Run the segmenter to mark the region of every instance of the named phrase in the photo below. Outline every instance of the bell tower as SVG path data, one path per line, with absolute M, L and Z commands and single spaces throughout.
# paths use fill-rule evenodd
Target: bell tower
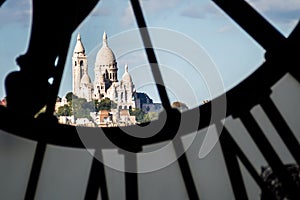
M 80 33 L 79 35 L 78 33 L 77 40 L 74 50 L 72 60 L 72 91 L 74 95 L 79 96 L 80 96 L 81 93 L 80 88 L 80 84 L 82 77 L 87 69 L 87 58 L 86 56 L 84 47 L 81 41 Z

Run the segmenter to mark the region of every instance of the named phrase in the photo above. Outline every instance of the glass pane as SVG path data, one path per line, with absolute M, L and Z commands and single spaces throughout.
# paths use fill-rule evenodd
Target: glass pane
M 233 87 L 255 70 L 263 61 L 264 50 L 212 2 L 208 0 L 199 2 L 194 0 L 184 1 L 173 0 L 162 3 L 155 1 L 141 1 L 142 7 L 160 66 L 171 103 L 181 102 L 189 108 L 193 108 L 215 97 Z M 74 82 L 78 82 L 76 88 L 86 88 L 74 93 L 78 96 L 86 98 L 90 100 L 101 95 L 112 98 L 112 94 L 107 94 L 108 84 L 101 89 L 100 83 L 96 86 L 96 79 L 102 78 L 104 70 L 100 70 L 100 75 L 96 76 L 95 71 L 97 53 L 102 47 L 103 33 L 106 32 L 108 44 L 114 54 L 116 65 L 118 69 L 117 73 L 107 72 L 105 78 L 121 81 L 125 71 L 125 65 L 128 64 L 128 70 L 133 82 L 134 87 L 139 97 L 120 91 L 114 101 L 121 101 L 121 95 L 124 99 L 139 98 L 148 98 L 154 103 L 150 104 L 133 101 L 126 103 L 117 103 L 116 107 L 124 110 L 136 107 L 142 110 L 146 114 L 152 111 L 160 111 L 161 105 L 152 74 L 149 68 L 138 30 L 133 31 L 137 26 L 130 3 L 126 1 L 119 2 L 103 0 L 99 2 L 92 12 L 77 29 L 72 37 L 59 97 L 63 98 L 69 92 L 75 92 Z M 14 0 L 7 2 L 1 7 L 3 19 L 10 15 L 10 20 L 2 21 L 3 44 L 0 55 L 5 57 L 1 66 L 15 66 L 15 57 L 26 49 L 30 22 L 31 2 L 23 0 L 21 4 L 16 4 Z M 287 33 L 293 28 L 299 17 L 298 7 L 299 3 L 293 0 L 284 3 L 261 0 L 257 1 L 248 0 L 250 4 L 279 27 L 282 32 Z M 73 58 L 79 32 L 81 36 L 81 41 L 85 51 L 86 59 L 80 60 Z M 110 113 L 103 112 L 101 120 L 102 125 L 109 123 L 113 126 L 113 115 L 117 115 L 119 109 Z M 99 121 L 100 116 L 81 114 L 87 118 L 79 120 L 77 124 L 83 124 L 93 126 L 93 121 Z M 74 81 L 74 73 L 72 69 L 76 62 L 81 67 L 86 66 L 86 70 L 82 69 L 79 73 L 78 81 Z M 130 117 L 131 112 L 123 111 L 123 124 L 135 123 Z M 76 115 L 75 119 L 63 117 L 60 122 L 76 124 Z M 6 74 L 14 68 L 0 68 L 3 82 Z M 67 106 L 60 110 L 59 115 L 70 115 Z M 81 80 L 85 72 L 87 72 L 86 81 L 91 84 L 81 85 Z M 144 118 L 155 119 L 157 115 L 149 115 Z M 3 83 L 0 96 L 5 97 Z M 143 121 L 139 115 L 135 120 L 139 122 Z M 97 93 L 97 88 L 102 91 Z M 65 103 L 61 103 L 57 108 Z M 89 112 L 85 110 L 81 112 Z
M 16 57 L 25 52 L 27 47 L 27 44 L 30 32 L 31 6 L 31 0 L 20 0 L 22 1 L 14 0 L 7 0 L 0 8 L 0 62 L 0 86 L 0 100 L 2 100 L 6 95 L 4 87 L 4 81 L 7 74 L 14 70 L 18 70 L 18 66 L 17 66 L 15 61 Z
M 35 197 L 37 199 L 42 199 L 46 200 L 55 199 L 68 199 L 73 200 L 77 199 L 79 200 L 84 199 L 87 183 L 91 166 L 92 157 L 90 153 L 86 150 L 66 148 L 48 145 L 43 164 L 41 172 Z
M 103 155 L 103 162 L 105 166 L 105 173 L 109 199 L 113 199 L 124 200 L 126 199 L 125 184 L 124 163 L 124 156 L 120 154 L 119 154 L 118 150 L 114 149 L 116 150 L 106 150 L 102 151 Z M 119 166 L 116 169 L 115 166 Z
M 61 123 L 80 126 L 124 126 L 156 119 L 162 108 L 153 77 L 129 1 L 101 0 L 92 12 L 76 30 L 72 36 L 55 112 Z M 264 61 L 264 50 L 230 18 L 210 0 L 164 1 L 150 0 L 141 2 L 165 86 L 172 105 L 183 110 L 196 107 L 231 89 L 259 67 Z M 92 157 L 85 151 L 50 146 L 47 150 L 37 190 L 37 199 L 83 199 Z M 190 134 L 182 141 L 189 144 L 186 152 L 197 188 L 202 199 L 218 199 L 223 198 L 232 199 L 233 195 L 219 143 L 205 153 L 201 152 L 201 146 L 206 136 L 201 129 L 191 144 Z M 4 80 L 8 72 L 19 69 L 15 63 L 15 58 L 26 50 L 28 43 L 31 8 L 30 0 L 7 0 L 0 9 L 0 66 L 0 77 L 2 81 L 0 92 L 0 100 L 5 97 Z M 6 182 L 1 181 L 0 196 L 4 199 L 15 199 L 24 195 L 32 161 L 35 143 L 10 136 L 0 132 L 0 173 Z M 173 164 L 147 174 L 143 173 L 139 177 L 141 198 L 165 198 L 164 196 L 181 199 L 187 196 L 173 150 L 170 148 L 148 160 L 139 155 L 139 168 L 148 167 L 157 164 L 151 159 L 172 160 Z M 290 33 L 298 20 L 300 4 L 295 0 L 290 0 L 285 2 L 262 0 L 247 0 L 253 6 L 286 36 Z M 299 101 L 299 84 L 288 75 L 283 82 L 275 87 L 272 98 L 293 130 L 299 133 L 298 115 L 295 111 Z M 239 121 L 228 119 L 226 126 L 253 163 L 258 172 L 266 163 Z M 125 194 L 124 174 L 107 167 L 105 172 L 108 176 L 109 196 L 119 198 Z M 105 162 L 115 164 L 122 168 L 123 158 L 113 150 L 104 152 Z M 242 168 L 250 198 L 259 196 L 256 188 L 243 168 Z M 280 155 L 286 163 L 291 160 L 286 152 L 280 152 Z M 161 144 L 155 144 L 144 149 L 147 154 L 156 146 Z M 217 139 L 217 135 L 213 129 L 210 135 Z M 192 118 L 192 122 L 198 123 L 198 118 Z M 151 187 L 155 188 L 155 192 L 148 189 Z M 261 113 L 256 113 L 258 119 Z
M 8 199 L 15 200 L 24 198 L 30 173 L 34 155 L 36 143 L 34 142 L 10 135 L 10 134 L 0 130 L 0 178 L 1 176 L 0 185 L 0 199 Z
M 142 152 L 137 155 L 138 166 L 137 170 L 139 173 L 138 181 L 139 185 L 139 198 L 142 199 L 182 199 L 186 199 L 188 198 L 184 183 L 177 160 L 175 151 L 173 146 L 171 142 L 156 143 L 158 144 L 149 145 L 144 147 Z
M 287 0 L 283 1 L 277 0 L 270 1 L 266 0 L 247 0 L 247 2 L 255 8 L 262 15 L 274 26 L 283 34 L 287 37 L 294 28 L 298 22 L 300 17 L 300 2 L 297 0 Z
M 186 149 L 186 153 L 191 170 L 196 186 L 200 199 L 234 199 L 231 186 L 223 156 L 220 145 L 218 141 L 218 135 L 214 127 L 210 127 L 207 129 L 200 130 L 194 135 L 191 134 L 184 137 L 183 140 Z
M 298 105 L 298 103 L 300 99 L 300 85 L 298 81 L 292 76 L 288 74 L 285 76 L 274 86 L 273 91 L 271 97 L 274 102 L 282 115 L 291 129 L 298 140 L 300 143 L 300 125 L 298 120 L 300 116 L 300 109 Z
M 250 74 L 264 61 L 264 50 L 254 41 L 210 0 L 198 1 L 194 0 L 182 1 L 175 0 L 164 2 L 152 1 L 141 1 L 142 7 L 154 46 L 158 60 L 171 103 L 180 102 L 188 108 L 192 108 L 212 99 L 233 87 Z M 129 1 L 113 1 L 101 0 L 91 13 L 76 30 L 72 36 L 62 83 L 59 94 L 61 98 L 74 90 L 72 67 L 76 61 L 72 59 L 77 40 L 78 33 L 80 33 L 86 56 L 88 78 L 84 78 L 92 85 L 85 85 L 83 90 L 77 96 L 88 96 L 93 99 L 97 89 L 95 85 L 95 67 L 97 54 L 103 43 L 102 38 L 103 32 L 107 33 L 108 43 L 115 56 L 118 69 L 117 73 L 108 72 L 106 76 L 111 80 L 116 80 L 120 82 L 125 71 L 125 65 L 128 64 L 128 71 L 131 76 L 135 90 L 139 93 L 139 97 L 119 93 L 118 102 L 121 96 L 128 99 L 142 97 L 154 103 L 140 105 L 135 100 L 121 105 L 117 103 L 116 107 L 125 110 L 133 109 L 132 104 L 141 109 L 145 115 L 145 120 L 157 119 L 157 114 L 151 114 L 152 111 L 159 112 L 161 108 L 160 101 L 153 78 L 152 73 L 149 69 L 138 30 L 134 31 L 137 27 L 131 6 Z M 14 0 L 10 0 L 4 3 L 1 8 L 1 43 L 0 54 L 1 70 L 0 77 L 2 81 L 0 95 L 1 100 L 5 97 L 4 84 L 4 78 L 11 71 L 18 69 L 15 63 L 15 58 L 26 50 L 29 35 L 31 7 L 31 1 L 24 0 L 20 3 Z M 284 34 L 288 35 L 295 25 L 299 18 L 299 3 L 295 0 L 291 0 L 287 2 L 262 0 L 258 1 L 247 0 L 254 7 Z M 86 114 L 87 119 L 83 119 L 77 124 L 84 124 L 92 126 L 98 116 Z M 123 124 L 135 123 L 131 112 L 123 111 Z M 103 125 L 113 120 L 108 113 L 104 112 L 101 120 Z M 77 119 L 63 117 L 60 122 L 75 124 Z M 66 106 L 60 110 L 60 115 L 70 114 Z M 169 41 L 174 45 L 164 45 L 164 49 L 160 49 L 164 43 Z M 138 112 L 135 119 L 137 123 L 142 121 L 141 116 L 137 117 Z M 78 61 L 78 66 L 84 67 L 84 62 Z M 81 87 L 81 79 L 77 80 L 77 86 Z M 98 91 L 98 95 L 111 96 Z M 117 115 L 119 109 L 109 114 Z M 133 41 L 138 46 L 130 46 Z M 85 74 L 82 69 L 80 79 Z M 174 35 L 179 37 L 174 41 Z M 210 59 L 210 64 L 204 61 Z M 146 83 L 141 84 L 146 77 Z M 119 54 L 119 48 L 123 54 Z M 166 37 L 165 32 L 169 32 Z M 206 71 L 211 71 L 208 75 Z M 193 49 L 190 45 L 194 45 Z
M 188 93 L 189 87 L 185 86 L 183 91 L 182 89 L 176 93 L 179 97 L 180 101 L 187 103 L 190 108 L 200 105 L 206 100 L 210 100 L 230 89 L 236 85 L 254 71 L 264 60 L 264 50 L 251 38 L 217 6 L 213 2 L 208 0 L 198 1 L 193 0 L 185 1 L 178 1 L 174 0 L 158 4 L 158 1 L 143 1 L 142 5 L 146 18 L 149 27 L 153 27 L 160 28 L 162 33 L 153 36 L 154 44 L 158 46 L 167 40 L 174 45 L 168 45 L 168 49 L 164 49 L 164 52 L 156 51 L 160 63 L 170 66 L 180 76 L 181 80 L 175 79 L 172 82 L 172 77 L 167 71 L 161 70 L 167 86 L 173 83 L 176 89 L 182 87 L 182 82 L 187 82 L 195 92 L 194 94 Z M 167 29 L 169 34 L 164 35 L 163 32 Z M 195 102 L 191 103 L 191 99 L 195 99 Z M 175 56 L 174 53 L 178 52 Z

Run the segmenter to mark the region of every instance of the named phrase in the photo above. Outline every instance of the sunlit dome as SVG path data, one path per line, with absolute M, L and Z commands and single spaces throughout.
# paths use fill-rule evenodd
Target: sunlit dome
M 115 60 L 115 56 L 113 52 L 108 46 L 107 40 L 107 36 L 105 32 L 104 31 L 103 38 L 103 42 L 102 46 L 98 52 L 96 58 L 96 64 L 97 66 L 102 65 L 107 65 L 115 63 L 116 59 Z
M 128 66 L 126 63 L 125 68 L 125 72 L 122 77 L 122 81 L 125 82 L 132 82 L 132 78 L 128 71 Z

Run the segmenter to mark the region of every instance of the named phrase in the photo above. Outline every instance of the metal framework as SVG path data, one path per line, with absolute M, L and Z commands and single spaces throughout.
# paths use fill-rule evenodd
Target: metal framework
M 289 199 L 300 199 L 300 187 L 299 182 L 295 181 L 292 176 L 251 114 L 250 111 L 254 106 L 259 105 L 263 108 L 284 143 L 299 166 L 300 162 L 300 146 L 296 138 L 270 97 L 272 92 L 271 87 L 288 72 L 300 83 L 300 76 L 297 69 L 300 64 L 299 56 L 300 48 L 300 25 L 299 23 L 287 39 L 281 34 L 247 3 L 243 0 L 212 0 L 266 50 L 265 57 L 266 61 L 252 74 L 238 85 L 226 93 L 206 104 L 193 109 L 199 110 L 201 117 L 197 130 L 200 130 L 214 124 L 221 135 L 219 139 L 233 190 L 236 199 L 248 199 L 247 193 L 238 160 L 242 163 L 260 188 L 266 199 L 279 199 L 255 169 L 239 145 L 234 139 L 226 128 L 221 129 L 223 118 L 211 120 L 211 106 L 222 102 L 223 95 L 226 95 L 227 103 L 227 110 L 226 117 L 230 116 L 241 119 L 249 134 L 277 178 L 281 182 L 285 197 Z M 51 144 L 65 147 L 80 148 L 86 148 L 78 136 L 76 128 L 71 126 L 59 124 L 46 117 L 41 119 L 36 119 L 29 117 L 15 119 L 13 111 L 0 106 L 0 129 L 15 135 L 38 142 L 25 196 L 26 200 L 34 199 L 41 169 L 47 145 Z M 103 128 L 105 134 L 100 137 L 107 137 L 121 149 L 136 153 L 140 152 L 143 146 L 173 139 L 178 129 L 174 122 L 188 116 L 193 110 L 186 111 L 180 114 L 178 111 L 171 109 L 166 90 L 163 84 L 156 84 L 162 101 L 163 106 L 167 113 L 167 120 L 163 129 L 157 135 L 147 138 L 137 138 L 128 135 L 118 128 Z M 143 28 L 140 33 L 144 42 L 146 52 L 156 83 L 163 83 L 154 50 L 151 43 L 151 39 L 139 1 L 131 0 L 131 4 L 134 11 L 135 17 L 139 28 Z M 109 200 L 103 163 L 94 158 L 92 164 L 85 196 L 85 199 L 97 199 L 99 189 L 100 187 L 102 200 Z M 178 160 L 181 173 L 189 199 L 200 199 L 198 194 L 187 157 L 184 153 Z M 138 199 L 138 173 L 125 172 L 126 199 L 131 200 Z M 54 86 L 52 97 L 56 97 L 60 83 L 66 52 L 60 54 L 62 61 L 58 64 L 61 68 L 55 77 L 59 79 Z M 124 153 L 125 159 L 125 167 L 137 166 L 137 157 Z M 103 143 L 102 147 L 91 146 L 87 148 L 94 148 L 100 157 L 102 149 L 115 148 L 109 143 Z M 181 139 L 173 142 L 175 152 L 180 152 L 183 147 Z M 96 129 L 86 127 L 82 129 L 92 135 L 98 133 Z M 53 113 L 53 98 L 48 100 L 49 113 Z M 191 130 L 184 133 L 178 133 L 182 136 L 189 134 Z M 12 120 L 20 126 L 12 126 Z M 68 45 L 69 41 L 67 38 L 63 41 Z M 134 131 L 135 126 L 129 128 Z

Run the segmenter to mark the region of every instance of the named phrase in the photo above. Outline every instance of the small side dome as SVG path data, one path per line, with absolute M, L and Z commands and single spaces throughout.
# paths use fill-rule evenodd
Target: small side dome
M 124 82 L 128 82 L 132 83 L 132 78 L 128 71 L 128 66 L 126 63 L 125 68 L 125 72 L 122 77 L 122 81 Z
M 83 53 L 84 54 L 85 53 L 85 49 L 81 41 L 81 37 L 80 34 L 78 34 L 77 39 L 77 41 L 74 49 L 74 53 Z

